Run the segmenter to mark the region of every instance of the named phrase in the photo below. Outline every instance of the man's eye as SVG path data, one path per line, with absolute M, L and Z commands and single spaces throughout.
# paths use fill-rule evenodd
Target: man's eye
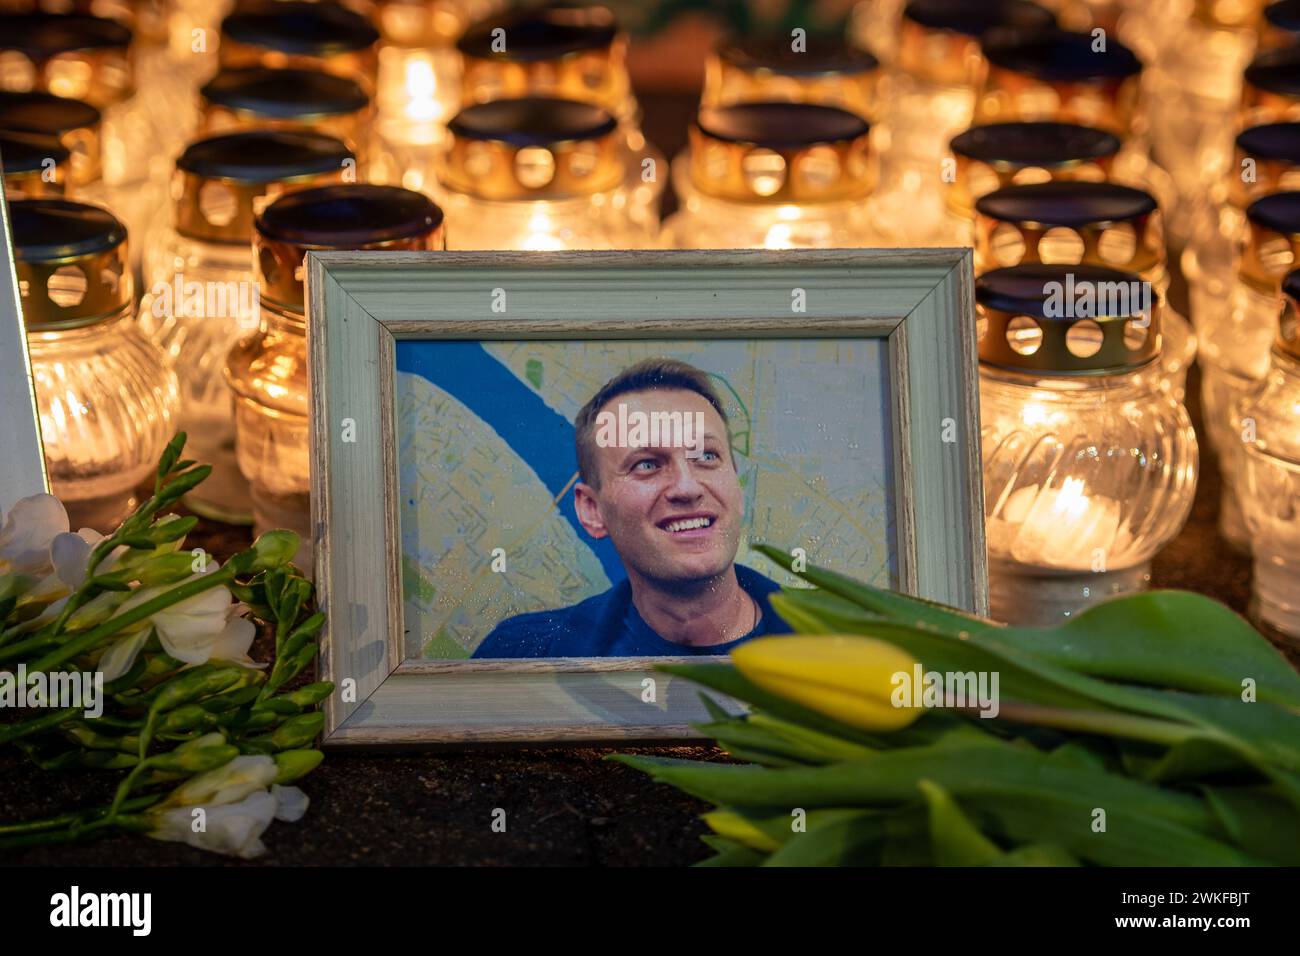
M 701 460 L 710 461 L 715 461 L 720 460 L 720 456 L 716 451 L 706 450 L 701 454 Z
M 648 471 L 656 467 L 657 467 L 657 462 L 653 459 L 648 458 L 637 461 L 634 465 L 632 470 L 637 471 Z

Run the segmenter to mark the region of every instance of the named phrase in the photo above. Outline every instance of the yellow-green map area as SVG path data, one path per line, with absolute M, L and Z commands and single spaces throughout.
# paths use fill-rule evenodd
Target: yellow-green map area
M 750 542 L 767 542 L 786 549 L 803 548 L 809 561 L 885 585 L 895 584 L 885 353 L 879 339 L 772 340 L 511 342 L 402 341 L 398 343 L 397 412 L 405 629 L 408 655 L 435 659 L 466 658 L 497 622 L 518 613 L 568 606 L 610 587 L 625 576 L 609 540 L 592 541 L 578 525 L 572 504 L 572 485 L 577 481 L 572 422 L 581 406 L 613 375 L 645 358 L 670 356 L 707 371 L 727 411 L 745 504 L 745 532 L 737 560 L 785 584 L 798 581 L 749 548 Z

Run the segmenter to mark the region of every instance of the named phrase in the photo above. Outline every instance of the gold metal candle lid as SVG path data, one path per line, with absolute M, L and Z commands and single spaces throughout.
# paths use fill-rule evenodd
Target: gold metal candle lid
M 955 158 L 955 178 L 947 196 L 949 209 L 962 218 L 974 218 L 974 200 L 1000 188 L 1049 181 L 1080 181 L 1101 182 L 1108 179 L 1113 161 L 1122 144 L 1116 136 L 1103 130 L 1073 124 L 1050 122 L 1010 122 L 975 126 L 953 138 L 950 145 Z
M 291 189 L 340 181 L 353 154 L 342 141 L 318 133 L 261 130 L 234 133 L 204 139 L 191 144 L 177 160 L 175 222 L 178 233 L 201 241 L 245 245 L 251 243 L 255 213 L 280 194 Z
M 377 49 L 379 34 L 366 18 L 336 3 L 295 0 L 267 0 L 241 5 L 221 23 L 220 64 L 223 68 L 267 67 L 318 70 L 355 80 L 370 94 L 376 89 L 378 64 Z
M 3 175 L 5 196 L 10 200 L 27 198 L 58 197 L 64 194 L 71 152 L 55 137 L 46 134 L 0 129 L 0 157 L 3 161 Z
M 530 97 L 551 97 L 593 104 L 621 117 L 634 108 L 626 66 L 627 41 L 611 11 L 604 7 L 557 4 L 495 15 L 470 27 L 456 44 L 463 61 L 462 102 L 467 105 L 497 100 Z
M 1048 250 L 1062 265 L 1087 264 L 1135 272 L 1162 287 L 1166 277 L 1163 231 L 1156 199 L 1146 192 L 1118 184 L 1090 182 L 1053 182 L 1007 187 L 985 195 L 976 202 L 975 271 L 1044 261 Z
M 703 194 L 732 201 L 763 203 L 811 203 L 861 198 L 873 188 L 869 160 L 869 124 L 860 116 L 838 108 L 804 103 L 762 102 L 701 109 L 690 131 L 690 174 L 692 184 Z
M 0 15 L 0 55 L 19 58 L 6 66 L 6 75 L 27 73 L 25 87 L 85 101 L 100 109 L 126 99 L 134 92 L 130 47 L 132 35 L 128 28 L 115 20 L 72 14 L 25 13 Z
M 1292 45 L 1284 48 L 1269 50 L 1257 55 L 1245 71 L 1239 125 L 1246 127 L 1292 119 L 1300 119 L 1300 45 Z
M 1247 227 L 1246 239 L 1240 259 L 1239 274 L 1243 282 L 1264 293 L 1277 295 L 1282 276 L 1300 261 L 1300 190 L 1270 194 L 1257 200 L 1246 209 Z
M 99 179 L 101 174 L 101 112 L 87 103 L 42 92 L 20 92 L 0 91 L 0 128 L 26 131 L 55 136 L 70 152 L 69 168 L 70 182 L 74 187 L 86 185 Z
M 438 160 L 438 182 L 455 191 L 491 200 L 555 199 L 593 194 L 616 187 L 624 176 L 616 121 L 610 113 L 590 103 L 537 97 L 494 101 L 467 107 L 448 123 L 449 141 Z
M 981 42 L 988 65 L 987 77 L 976 103 L 976 122 L 1019 120 L 1056 120 L 1105 129 L 1122 137 L 1131 133 L 1136 110 L 1142 64 L 1129 48 L 1112 37 L 1095 38 L 1089 33 L 1077 33 L 1052 27 L 1036 29 L 997 29 L 984 36 Z M 1104 49 L 1096 49 L 1099 39 L 1104 41 Z
M 399 187 L 362 184 L 319 186 L 285 193 L 256 216 L 253 248 L 261 301 L 298 315 L 304 312 L 304 257 L 308 251 L 329 249 L 340 250 L 382 249 L 387 250 L 424 250 L 444 248 L 443 212 L 425 195 Z
M 127 257 L 126 227 L 110 213 L 101 207 L 52 198 L 17 200 L 9 204 L 15 261 L 24 320 L 29 331 L 52 331 L 86 326 L 115 317 L 133 306 L 131 275 Z
M 1118 374 L 1139 369 L 1158 359 L 1160 347 L 1160 303 L 1150 284 L 1133 273 L 1090 265 L 1069 266 L 1034 264 L 993 270 L 977 277 L 975 293 L 979 333 L 979 356 L 981 363 L 1017 372 L 1055 376 Z
M 360 155 L 369 129 L 370 100 L 364 89 L 354 80 L 315 70 L 254 67 L 243 69 L 222 70 L 200 90 L 203 117 L 201 126 L 204 132 L 210 134 L 244 129 L 312 130 L 342 140 Z
M 801 49 L 796 50 L 789 34 L 734 39 L 720 44 L 707 60 L 701 106 L 710 107 L 757 101 L 793 101 L 833 106 L 848 110 L 870 121 L 877 112 L 877 88 L 880 77 L 879 62 L 872 54 L 853 45 L 840 35 L 816 35 L 807 37 Z
M 1051 13 L 1034 3 L 1023 0 L 988 0 L 981 2 L 966 0 L 911 0 L 904 9 L 900 27 L 898 63 L 903 72 L 933 83 L 958 86 L 975 87 L 981 81 L 984 65 L 978 38 L 990 29 L 1007 26 L 1035 27 L 1051 25 L 1056 21 Z

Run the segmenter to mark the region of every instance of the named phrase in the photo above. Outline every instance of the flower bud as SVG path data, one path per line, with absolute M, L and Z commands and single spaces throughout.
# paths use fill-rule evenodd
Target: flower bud
M 894 675 L 900 672 L 911 674 L 916 662 L 908 653 L 885 641 L 857 636 L 795 636 L 764 637 L 747 642 L 730 652 L 732 660 L 743 675 L 759 687 L 853 727 L 870 731 L 898 730 L 912 723 L 921 713 L 920 708 L 900 707 L 893 704 Z
M 279 752 L 272 756 L 279 772 L 274 783 L 285 784 L 297 780 L 311 771 L 322 761 L 323 755 L 322 751 L 311 749 L 294 749 Z

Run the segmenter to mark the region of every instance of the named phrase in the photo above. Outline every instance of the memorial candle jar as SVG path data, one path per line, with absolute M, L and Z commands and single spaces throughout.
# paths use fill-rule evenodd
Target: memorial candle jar
M 98 109 L 84 102 L 41 92 L 19 92 L 0 91 L 0 128 L 23 131 L 55 137 L 69 153 L 67 192 L 80 197 L 89 189 L 86 200 L 104 202 L 103 186 L 98 186 L 102 172 L 101 153 L 102 114 Z
M 877 244 L 865 200 L 873 187 L 868 123 L 858 115 L 831 106 L 769 101 L 701 109 L 690 135 L 689 172 L 692 188 L 682 208 L 665 222 L 663 233 L 665 246 L 683 248 L 754 248 L 861 247 Z
M 3 162 L 4 196 L 10 200 L 26 198 L 59 197 L 65 194 L 70 152 L 55 136 L 0 128 L 0 158 Z
M 183 139 L 185 130 L 176 127 L 181 113 L 169 116 L 173 100 L 186 94 L 171 85 L 165 89 L 137 91 L 134 73 L 131 30 L 114 20 L 76 14 L 29 13 L 0 16 L 0 88 L 16 92 L 39 91 L 84 101 L 102 112 L 102 178 L 95 194 L 86 197 L 107 204 L 135 236 L 142 234 L 152 213 L 165 195 L 166 153 Z M 132 246 L 133 255 L 139 256 L 139 249 Z
M 448 249 L 541 250 L 635 248 L 645 245 L 646 233 L 633 214 L 625 182 L 623 140 L 613 115 L 589 103 L 527 96 L 466 107 L 448 124 L 449 139 L 438 159 L 439 198 L 452 224 L 447 236 Z
M 357 81 L 372 96 L 377 88 L 379 33 L 365 17 L 335 2 L 305 2 L 301 0 L 263 0 L 240 4 L 221 24 L 219 62 L 223 69 L 256 67 L 291 68 L 323 71 Z
M 306 571 L 312 569 L 312 530 L 310 522 L 308 421 L 309 407 L 303 261 L 308 251 L 332 249 L 425 250 L 443 248 L 443 213 L 425 195 L 397 187 L 356 184 L 317 187 L 286 193 L 257 214 L 254 224 L 254 265 L 260 296 L 260 328 L 236 344 L 228 356 L 225 375 L 235 397 L 236 454 L 239 468 L 250 484 L 255 535 L 274 528 L 288 528 L 302 537 L 295 563 Z
M 171 222 L 151 236 L 144 257 L 145 292 L 138 317 L 143 332 L 165 349 L 177 373 L 181 394 L 180 426 L 189 436 L 186 455 L 214 467 L 210 477 L 185 499 L 187 506 L 202 515 L 231 523 L 252 523 L 249 490 L 236 462 L 232 398 L 224 377 L 227 354 L 240 337 L 258 329 L 260 321 L 259 292 L 250 254 L 255 213 L 283 192 L 340 180 L 353 155 L 341 141 L 316 133 L 263 130 L 225 134 L 193 142 L 177 160 L 173 188 L 175 199 Z
M 946 192 L 948 219 L 947 233 L 956 245 L 974 245 L 975 201 L 1002 187 L 1056 181 L 1106 181 L 1120 145 L 1119 138 L 1106 131 L 1074 124 L 1050 122 L 1009 122 L 975 126 L 953 138 L 950 147 L 953 157 L 952 178 Z
M 1105 290 L 1123 286 L 1136 291 L 1144 284 L 1138 275 L 1096 266 L 1051 266 L 1038 264 L 993 270 L 976 279 L 980 366 L 981 430 L 992 617 L 1015 624 L 1047 626 L 1109 597 L 1147 587 L 1151 557 L 1181 530 L 1190 510 L 1195 489 L 1197 443 L 1186 409 L 1144 373 L 1158 360 L 1161 328 L 1158 302 L 1142 303 L 1140 294 L 1118 298 Z
M 1166 263 L 1165 241 L 1160 212 L 1153 198 L 1146 192 L 1112 183 L 1065 181 L 1003 187 L 976 201 L 975 268 L 977 275 L 989 269 L 1037 262 L 1070 266 L 1081 264 L 1104 266 L 1138 274 L 1162 300 L 1167 296 L 1170 281 Z M 1187 372 L 1196 355 L 1196 340 L 1188 321 L 1166 304 L 1162 308 L 1160 360 L 1152 368 L 1162 388 L 1182 400 Z
M 899 30 L 898 49 L 889 73 L 882 120 L 890 131 L 890 157 L 908 160 L 908 168 L 916 168 L 929 177 L 944 156 L 950 138 L 973 122 L 976 95 L 986 68 L 979 41 L 980 36 L 997 26 L 1046 27 L 1055 22 L 1052 14 L 1037 4 L 1016 0 L 971 3 L 966 0 L 911 0 L 904 9 Z
M 1244 518 L 1253 546 L 1252 618 L 1293 647 L 1300 647 L 1300 330 L 1297 326 L 1296 307 L 1300 297 L 1300 272 L 1292 272 L 1282 282 L 1286 301 L 1269 368 L 1260 384 L 1243 398 L 1237 408 L 1243 463 L 1241 496 Z
M 153 474 L 159 456 L 176 429 L 177 382 L 162 352 L 135 327 L 131 274 L 127 259 L 126 230 L 107 210 L 66 200 L 46 198 L 13 201 L 9 206 L 19 289 L 51 492 L 62 500 L 73 528 L 89 527 L 108 534 L 136 507 L 135 488 Z
M 252 67 L 239 69 L 222 70 L 200 89 L 201 129 L 204 136 L 241 130 L 267 129 L 291 131 L 313 131 L 344 141 L 358 158 L 358 179 L 364 178 L 368 153 L 366 148 L 372 119 L 371 100 L 361 85 L 352 79 L 310 69 Z
M 1226 3 L 1222 0 L 1194 0 L 1190 14 L 1148 72 L 1144 94 L 1150 105 L 1148 112 L 1153 155 L 1171 175 L 1178 192 L 1179 208 L 1193 209 L 1222 178 L 1231 159 L 1234 122 L 1241 98 L 1242 74 L 1255 51 L 1262 4 L 1253 0 Z
M 1277 317 L 1282 304 L 1280 281 L 1296 265 L 1300 242 L 1300 192 L 1284 192 L 1263 196 L 1247 208 L 1247 230 L 1235 280 L 1227 294 L 1215 300 L 1200 293 L 1193 297 L 1193 318 L 1201 348 L 1200 361 L 1202 373 L 1201 397 L 1206 434 L 1219 459 L 1222 482 L 1219 527 L 1224 537 L 1239 550 L 1248 553 L 1252 544 L 1241 511 L 1240 476 L 1242 468 L 1235 407 L 1265 374 L 1269 366 L 1271 347 L 1277 333 Z
M 660 200 L 669 177 L 666 159 L 645 137 L 639 128 L 639 112 L 626 67 L 628 39 L 606 7 L 557 4 L 498 13 L 477 22 L 456 42 L 463 69 L 462 104 L 467 107 L 492 101 L 536 98 L 566 100 L 595 105 L 612 115 L 619 125 L 624 182 L 620 197 L 627 214 L 643 233 L 635 245 L 652 244 L 657 236 Z M 450 239 L 455 242 L 460 220 L 452 214 L 456 226 Z
M 466 12 L 461 4 L 444 0 L 375 0 L 371 17 L 380 34 L 376 132 L 386 145 L 385 153 L 393 158 L 393 169 L 381 172 L 383 180 L 418 190 L 424 188 L 432 176 L 428 155 L 441 141 L 445 123 L 461 106 L 460 58 L 454 44 L 466 28 Z

